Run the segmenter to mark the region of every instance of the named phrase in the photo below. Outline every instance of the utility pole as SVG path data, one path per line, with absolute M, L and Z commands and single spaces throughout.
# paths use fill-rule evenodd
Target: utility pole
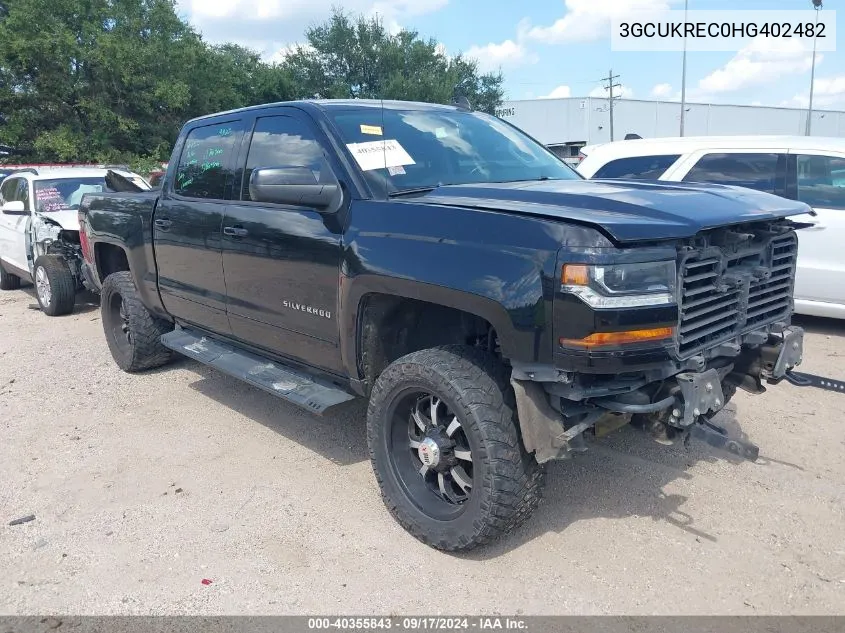
M 607 77 L 602 79 L 603 82 L 608 82 L 604 89 L 609 92 L 609 106 L 610 128 L 610 141 L 614 142 L 614 100 L 620 97 L 614 97 L 614 88 L 622 87 L 620 83 L 615 83 L 613 82 L 621 76 L 613 74 L 612 68 Z
M 805 136 L 811 136 L 811 128 L 813 108 L 814 86 L 814 79 L 816 60 L 816 50 L 819 15 L 819 11 L 823 8 L 823 4 L 822 0 L 812 0 L 813 6 L 816 12 L 816 16 L 813 43 L 813 49 L 811 73 L 810 88 L 808 114 L 806 124 Z
M 684 31 L 683 52 L 681 92 L 681 102 L 680 125 L 680 137 L 684 137 L 685 131 L 686 92 L 687 58 L 687 50 L 686 27 Z M 687 22 L 688 8 L 688 0 L 685 0 L 684 17 L 685 24 Z

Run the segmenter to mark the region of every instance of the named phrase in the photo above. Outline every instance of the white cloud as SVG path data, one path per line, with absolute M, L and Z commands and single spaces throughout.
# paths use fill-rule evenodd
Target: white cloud
M 667 83 L 661 83 L 654 86 L 651 91 L 651 96 L 658 99 L 665 99 L 671 96 L 673 91 L 671 84 Z
M 614 88 L 614 97 L 629 98 L 633 98 L 633 90 L 624 85 L 622 85 Z M 608 98 L 609 92 L 603 86 L 598 86 L 591 91 L 590 90 L 589 96 L 595 98 Z
M 538 62 L 537 56 L 531 53 L 520 43 L 509 39 L 499 43 L 492 43 L 482 46 L 473 46 L 466 52 L 466 56 L 477 60 L 480 71 L 485 72 L 494 71 L 504 67 L 513 67 Z
M 567 98 L 571 97 L 571 88 L 567 85 L 560 85 L 554 89 L 547 95 L 541 96 L 540 98 L 544 99 Z
M 342 4 L 334 0 L 177 0 L 178 10 L 211 43 L 233 42 L 257 51 L 266 59 L 278 59 L 277 53 L 289 43 L 300 41 L 309 26 L 324 21 L 331 13 L 333 7 L 342 6 L 343 10 L 353 14 L 379 15 L 388 31 L 394 33 L 400 29 L 403 22 L 410 18 L 440 10 L 448 4 L 449 0 L 344 0 Z
M 309 43 L 293 43 L 280 48 L 274 53 L 266 57 L 266 61 L 272 64 L 277 64 L 281 63 L 290 55 L 301 49 L 305 51 L 313 50 Z
M 822 96 L 841 96 L 845 95 L 845 76 L 838 76 L 840 77 L 821 78 L 816 79 L 814 83 L 814 94 Z
M 784 75 L 804 73 L 810 71 L 812 64 L 812 54 L 803 50 L 800 41 L 781 38 L 774 43 L 771 38 L 755 38 L 726 64 L 701 80 L 698 85 L 699 96 L 736 91 L 753 86 L 781 81 Z M 817 64 L 821 63 L 823 56 L 817 55 Z
M 622 19 L 629 16 L 634 17 L 641 21 L 646 21 L 669 9 L 671 5 L 679 0 L 565 0 L 566 14 L 549 26 L 529 27 L 526 22 L 526 37 L 549 44 L 591 40 L 610 37 L 610 23 L 613 18 Z
M 835 77 L 817 78 L 814 82 L 814 108 L 840 108 L 845 106 L 845 75 Z M 788 107 L 796 107 L 807 108 L 809 105 L 809 90 L 795 95 L 792 99 L 782 102 L 780 105 Z

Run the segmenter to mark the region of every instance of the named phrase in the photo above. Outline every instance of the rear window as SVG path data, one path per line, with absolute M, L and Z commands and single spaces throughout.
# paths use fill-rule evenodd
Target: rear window
M 594 174 L 593 179 L 626 179 L 649 180 L 659 179 L 668 168 L 678 160 L 679 154 L 672 155 L 659 155 L 623 158 L 611 161 L 603 166 Z
M 845 158 L 816 155 L 799 155 L 797 159 L 798 179 L 798 199 L 803 202 L 813 207 L 833 209 L 845 209 Z
M 64 178 L 36 180 L 34 184 L 35 203 L 36 211 L 43 212 L 52 212 L 78 209 L 83 195 L 87 193 L 97 193 L 109 190 L 106 185 L 104 177 L 81 177 L 79 178 Z
M 714 153 L 703 156 L 687 175 L 683 181 L 713 183 L 745 187 L 769 193 L 782 193 L 785 187 L 785 155 L 774 153 Z
M 227 181 L 233 177 L 232 168 L 234 157 L 242 136 L 242 121 L 231 121 L 196 128 L 190 131 L 186 139 L 176 171 L 175 192 L 181 196 L 206 199 L 223 199 Z

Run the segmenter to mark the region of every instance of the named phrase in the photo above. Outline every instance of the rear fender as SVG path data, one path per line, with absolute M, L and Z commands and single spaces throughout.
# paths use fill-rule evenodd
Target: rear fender
M 157 197 L 134 193 L 130 194 L 86 195 L 83 203 L 86 220 L 87 234 L 94 250 L 94 273 L 101 285 L 105 276 L 97 267 L 101 259 L 97 256 L 98 248 L 105 244 L 116 246 L 125 253 L 130 273 L 143 303 L 153 313 L 161 317 L 170 318 L 163 306 L 157 287 L 157 271 L 152 241 L 152 221 Z

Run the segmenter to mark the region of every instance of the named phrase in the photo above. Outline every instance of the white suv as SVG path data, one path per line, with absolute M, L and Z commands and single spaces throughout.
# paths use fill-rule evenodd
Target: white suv
M 845 319 L 845 138 L 767 136 L 745 137 L 697 137 L 632 140 L 585 147 L 581 151 L 585 157 L 577 169 L 586 178 L 605 179 L 654 180 L 716 183 L 746 187 L 805 202 L 813 208 L 816 215 L 797 218 L 814 225 L 799 231 L 799 257 L 794 293 L 796 313 Z
M 139 189 L 149 189 L 149 185 L 139 176 L 126 170 L 74 168 L 26 168 L 8 175 L 0 185 L 0 290 L 11 290 L 19 288 L 22 279 L 34 283 L 38 302 L 43 312 L 52 316 L 70 313 L 73 309 L 76 293 L 85 286 L 92 290 L 97 287 L 87 282 L 82 263 L 77 210 L 84 193 L 114 190 L 108 183 L 122 177 Z

